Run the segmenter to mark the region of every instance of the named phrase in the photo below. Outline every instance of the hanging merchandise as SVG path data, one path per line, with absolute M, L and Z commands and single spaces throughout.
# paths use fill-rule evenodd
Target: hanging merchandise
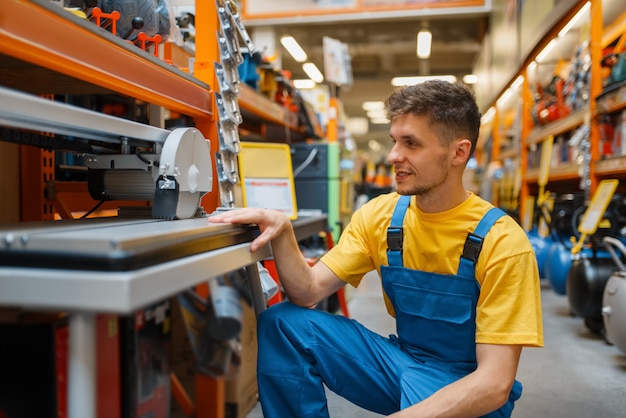
M 605 337 L 608 343 L 615 345 L 621 351 L 626 353 L 626 328 L 624 325 L 626 322 L 626 268 L 623 261 L 626 257 L 626 247 L 622 241 L 612 237 L 605 237 L 603 240 L 606 248 L 610 253 L 618 269 L 613 272 L 605 286 L 602 304 L 602 313 L 605 330 Z
M 533 108 L 532 113 L 535 123 L 539 125 L 544 125 L 557 120 L 566 116 L 570 113 L 570 108 L 565 104 L 564 97 L 564 81 L 562 77 L 555 75 L 548 85 L 544 86 L 537 84 L 536 104 Z
M 567 107 L 572 111 L 585 108 L 589 102 L 589 92 L 591 73 L 591 59 L 587 40 L 575 48 L 573 55 L 570 61 L 569 71 L 563 88 L 564 102 Z
M 255 54 L 254 46 L 249 35 L 242 24 L 236 7 L 231 0 L 217 0 L 217 7 L 220 24 L 220 29 L 218 33 L 218 44 L 221 62 L 215 62 L 215 69 L 219 90 L 215 94 L 219 118 L 218 128 L 219 144 L 219 150 L 216 154 L 216 168 L 220 192 L 221 206 L 228 208 L 236 207 L 236 196 L 235 187 L 240 183 L 237 159 L 240 148 L 238 126 L 244 121 L 238 103 L 238 95 L 241 89 L 241 82 L 238 67 L 245 61 L 239 43 L 239 35 L 247 46 L 247 54 Z
M 604 56 L 601 62 L 602 67 L 607 68 L 609 74 L 605 81 L 602 94 L 605 94 L 618 88 L 625 84 L 626 84 L 626 33 L 622 33 L 622 34 L 611 52 Z

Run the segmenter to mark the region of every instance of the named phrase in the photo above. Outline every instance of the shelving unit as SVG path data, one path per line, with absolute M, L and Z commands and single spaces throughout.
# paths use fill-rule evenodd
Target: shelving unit
M 584 163 L 573 157 L 568 141 L 577 130 L 588 127 L 589 153 L 589 162 L 585 172 L 589 177 L 588 193 L 592 194 L 600 180 L 606 178 L 616 178 L 620 180 L 620 188 L 624 190 L 626 177 L 626 155 L 603 156 L 600 147 L 599 116 L 604 113 L 619 114 L 626 106 L 626 88 L 622 88 L 602 101 L 596 99 L 603 91 L 603 73 L 600 66 L 604 50 L 616 40 L 626 28 L 626 9 L 623 3 L 613 0 L 591 0 L 589 10 L 577 24 L 576 33 L 580 34 L 577 42 L 573 42 L 572 35 L 557 35 L 588 1 L 576 1 L 544 36 L 522 61 L 522 66 L 507 85 L 493 106 L 495 110 L 493 118 L 483 125 L 489 132 L 491 150 L 486 161 L 508 162 L 509 167 L 517 167 L 521 174 L 518 184 L 513 186 L 520 188 L 516 207 L 520 210 L 520 219 L 524 218 L 524 204 L 529 196 L 536 195 L 539 190 L 540 171 L 538 161 L 544 141 L 551 137 L 561 137 L 558 146 L 569 148 L 553 150 L 546 190 L 561 192 L 581 190 L 581 174 L 585 170 Z M 587 41 L 587 50 L 590 57 L 589 65 L 588 96 L 586 104 L 555 120 L 541 124 L 533 116 L 535 97 L 534 87 L 536 83 L 547 84 L 563 67 L 583 41 Z M 510 112 L 517 112 L 513 136 L 519 136 L 519 143 L 510 149 L 505 141 L 504 123 L 510 124 Z M 536 58 L 545 48 L 550 51 L 537 65 Z M 487 132 L 480 135 L 484 143 Z M 497 192 L 493 200 L 498 204 Z M 561 156 L 555 153 L 562 150 Z
M 214 87 L 217 83 L 213 64 L 220 58 L 216 35 L 219 20 L 214 4 L 198 8 L 196 15 L 197 35 L 194 67 L 189 72 L 170 64 L 46 0 L 3 0 L 0 4 L 0 85 L 3 101 L 0 111 L 0 141 L 18 143 L 15 147 L 3 148 L 3 158 L 13 170 L 7 177 L 19 177 L 19 193 L 6 197 L 20 216 L 19 223 L 3 227 L 3 260 L 0 264 L 0 306 L 68 311 L 70 326 L 69 417 L 95 418 L 94 358 L 95 354 L 94 317 L 99 311 L 125 315 L 147 304 L 172 296 L 186 288 L 202 284 L 215 275 L 247 267 L 258 312 L 264 306 L 255 263 L 271 255 L 267 248 L 253 254 L 249 250 L 250 234 L 234 242 L 232 236 L 241 234 L 245 228 L 208 226 L 205 218 L 168 221 L 149 219 L 108 219 L 108 240 L 99 228 L 84 227 L 103 221 L 69 219 L 78 211 L 85 211 L 97 203 L 90 198 L 86 181 L 63 181 L 55 178 L 55 147 L 80 153 L 87 127 L 91 139 L 118 141 L 121 133 L 118 128 L 129 124 L 106 123 L 106 119 L 97 118 L 96 127 L 90 113 L 76 106 L 50 101 L 55 96 L 108 95 L 148 106 L 156 115 L 143 126 L 134 125 L 146 141 L 161 145 L 165 133 L 163 117 L 166 112 L 184 117 L 210 141 L 212 156 L 218 149 L 218 134 Z M 44 259 L 53 260 L 59 245 L 54 235 L 70 237 L 77 258 L 90 248 L 102 255 L 109 251 L 112 258 L 120 256 L 119 238 L 131 230 L 150 235 L 152 241 L 164 243 L 181 233 L 181 228 L 196 238 L 182 238 L 189 247 L 201 236 L 212 235 L 224 244 L 210 250 L 169 260 L 155 259 L 155 265 L 109 271 L 72 264 L 72 253 L 64 266 L 15 265 L 15 260 L 24 255 L 33 264 Z M 239 100 L 246 124 L 263 136 L 286 142 L 303 139 L 303 131 L 284 108 L 245 86 Z M 224 415 L 224 381 L 197 374 L 194 416 L 216 418 Z M 299 240 L 327 229 L 326 216 L 298 218 L 293 227 Z M 201 204 L 207 213 L 218 208 L 219 198 L 215 167 L 211 167 L 213 174 L 213 191 L 205 195 Z M 40 119 L 42 110 L 62 112 L 57 119 L 65 128 L 46 129 L 43 123 L 33 124 L 31 120 Z M 51 247 L 29 253 L 23 240 L 31 239 L 30 244 L 44 236 Z M 127 201 L 111 201 L 101 207 L 115 210 Z M 33 225 L 24 221 L 50 221 L 60 216 L 64 220 Z M 56 139 L 51 131 L 75 138 Z M 10 99 L 20 97 L 20 106 Z M 130 136 L 135 142 L 138 135 L 134 131 Z

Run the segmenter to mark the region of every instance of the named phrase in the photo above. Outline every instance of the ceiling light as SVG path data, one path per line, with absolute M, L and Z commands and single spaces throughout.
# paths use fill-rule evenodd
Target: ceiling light
M 449 75 L 441 75 L 437 76 L 426 76 L 404 77 L 396 77 L 391 80 L 391 84 L 396 87 L 417 84 L 427 81 L 432 80 L 440 80 L 447 81 L 453 83 L 457 80 L 455 76 Z
M 356 135 L 364 135 L 368 133 L 369 129 L 369 122 L 367 118 L 359 117 L 354 117 L 346 119 L 346 128 L 351 134 Z
M 384 118 L 374 118 L 370 119 L 370 123 L 375 124 L 389 124 L 389 118 L 388 120 L 385 116 Z
M 371 110 L 384 109 L 384 102 L 382 101 L 367 101 L 362 103 L 362 109 L 366 111 Z
M 478 82 L 478 78 L 476 75 L 472 74 L 468 74 L 464 76 L 463 77 L 463 82 L 466 84 L 475 84 Z
M 370 109 L 372 110 L 368 110 L 366 113 L 369 118 L 386 118 L 386 114 L 387 116 L 385 109 Z
M 292 36 L 284 36 L 279 40 L 284 47 L 297 62 L 305 62 L 307 59 L 307 55 L 306 53 Z
M 416 51 L 418 58 L 422 59 L 426 59 L 430 57 L 431 50 L 432 34 L 428 29 L 421 29 L 417 35 L 417 51 Z
M 308 79 L 297 79 L 292 81 L 295 88 L 300 90 L 305 89 L 311 89 L 315 88 L 316 84 L 314 80 Z
M 576 23 L 586 14 L 590 7 L 590 2 L 588 1 L 566 25 L 559 31 L 558 36 L 560 38 L 561 38 L 567 34 Z
M 515 90 L 517 89 L 523 84 L 524 78 L 522 75 L 519 75 L 511 85 L 510 89 Z
M 491 121 L 491 119 L 495 116 L 496 110 L 493 106 L 489 108 L 481 118 L 481 123 L 484 124 L 485 124 Z
M 307 75 L 312 80 L 318 84 L 323 82 L 324 80 L 324 76 L 316 66 L 316 65 L 310 62 L 308 62 L 302 65 L 303 70 Z
M 377 152 L 381 150 L 382 149 L 382 145 L 377 141 L 373 139 L 372 139 L 368 141 L 368 146 L 372 151 Z
M 539 63 L 541 63 L 547 56 L 554 47 L 556 44 L 556 39 L 552 39 L 545 47 L 537 56 L 535 60 Z

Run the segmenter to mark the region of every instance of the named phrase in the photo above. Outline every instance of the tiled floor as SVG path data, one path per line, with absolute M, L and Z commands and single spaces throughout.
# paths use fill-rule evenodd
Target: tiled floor
M 603 339 L 589 332 L 581 319 L 571 316 L 567 297 L 558 295 L 545 284 L 542 291 L 544 321 L 545 347 L 540 349 L 530 348 L 524 350 L 517 378 L 524 384 L 524 392 L 513 413 L 513 418 L 626 418 L 626 355 L 616 348 L 605 343 Z M 394 321 L 385 312 L 382 299 L 379 279 L 375 274 L 371 274 L 363 280 L 360 287 L 352 292 L 349 304 L 350 316 L 384 336 L 394 332 Z M 381 416 L 361 409 L 329 392 L 328 399 L 331 417 L 350 418 L 364 418 Z M 261 409 L 258 403 L 246 418 L 263 418 Z

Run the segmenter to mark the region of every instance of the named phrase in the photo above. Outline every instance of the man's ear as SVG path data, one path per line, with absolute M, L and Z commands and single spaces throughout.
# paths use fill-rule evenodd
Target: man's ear
M 461 138 L 453 142 L 453 163 L 461 165 L 465 165 L 469 159 L 471 155 L 470 156 L 471 148 L 471 141 L 465 138 Z

